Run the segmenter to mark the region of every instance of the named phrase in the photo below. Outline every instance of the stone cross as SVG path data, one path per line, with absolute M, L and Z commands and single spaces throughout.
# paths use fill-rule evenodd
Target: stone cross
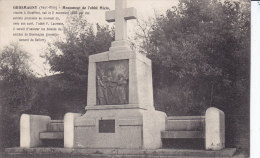
M 127 40 L 127 20 L 136 19 L 137 17 L 137 12 L 135 8 L 126 8 L 127 4 L 127 0 L 115 0 L 115 10 L 106 12 L 105 17 L 107 22 L 115 22 L 115 41 Z

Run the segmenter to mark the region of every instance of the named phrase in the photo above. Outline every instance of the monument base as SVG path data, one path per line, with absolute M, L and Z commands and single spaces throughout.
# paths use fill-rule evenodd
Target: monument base
M 74 129 L 75 134 L 74 141 L 74 148 L 115 148 L 138 149 L 157 149 L 162 147 L 161 136 L 161 131 L 165 131 L 165 126 L 166 114 L 163 112 L 152 110 L 141 109 L 138 105 L 124 105 L 124 108 L 120 105 L 106 105 L 104 106 L 96 106 L 88 108 L 86 114 L 80 117 L 76 118 L 75 123 Z
M 235 148 L 228 148 L 217 151 L 194 150 L 190 149 L 153 149 L 149 150 L 145 149 L 117 149 L 113 148 L 109 149 L 76 149 L 54 148 L 6 148 L 5 151 L 6 155 L 2 157 L 7 157 L 9 156 L 13 158 L 14 156 L 21 157 L 35 157 L 70 157 L 80 158 L 82 157 L 100 158 L 100 157 L 105 158 L 123 158 L 121 157 L 128 158 L 163 158 L 161 157 L 168 158 L 170 157 L 175 158 L 189 158 L 208 157 L 206 158 L 212 157 L 217 158 L 215 157 L 222 158 L 244 158 L 249 157 L 245 155 L 237 153 Z

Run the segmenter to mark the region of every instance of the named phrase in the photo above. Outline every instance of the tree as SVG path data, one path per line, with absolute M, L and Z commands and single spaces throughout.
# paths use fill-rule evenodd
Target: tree
M 25 112 L 29 111 L 33 105 L 32 102 L 35 91 L 33 87 L 34 79 L 35 79 L 29 66 L 29 59 L 30 57 L 27 52 L 24 51 L 18 43 L 12 43 L 8 46 L 4 47 L 0 54 L 0 75 L 1 81 L 0 79 L 1 85 L 1 100 L 0 105 L 2 106 L 1 123 L 2 127 L 1 132 L 3 140 L 1 142 L 5 143 L 0 145 L 10 146 L 17 145 L 19 141 L 19 123 L 20 115 Z
M 29 59 L 29 57 L 28 53 L 24 51 L 18 43 L 12 43 L 8 46 L 4 47 L 5 48 L 1 51 L 0 62 L 0 74 L 2 79 L 7 79 L 10 75 L 18 73 L 21 74 L 32 75 L 32 71 L 31 71 L 28 63 Z
M 0 76 L 2 80 L 3 83 L 4 81 L 4 89 L 6 96 L 5 100 L 8 100 L 8 104 L 14 111 L 25 110 L 29 108 L 29 106 L 25 104 L 30 100 L 31 92 L 31 81 L 32 83 L 34 77 L 28 63 L 30 57 L 27 52 L 26 52 L 16 43 L 11 43 L 10 45 L 5 47 L 1 52 L 0 57 Z
M 145 37 L 141 49 L 147 51 L 147 55 L 152 59 L 153 65 L 153 70 L 155 105 L 157 109 L 164 111 L 169 115 L 204 115 L 207 108 L 213 106 L 223 110 L 226 116 L 226 146 L 233 146 L 242 147 L 248 149 L 249 135 L 249 84 L 250 80 L 249 76 L 250 68 L 250 5 L 249 1 L 244 0 L 240 2 L 227 0 L 223 1 L 219 0 L 180 0 L 178 6 L 175 6 L 168 10 L 165 15 L 156 16 L 149 32 L 148 41 Z M 248 141 L 244 141 L 246 136 Z
M 145 41 L 142 48 L 146 48 L 148 56 L 153 60 L 153 71 L 155 90 L 164 88 L 167 90 L 169 85 L 173 85 L 179 93 L 181 99 L 177 99 L 163 108 L 178 109 L 182 109 L 183 111 L 163 109 L 175 115 L 178 114 L 198 114 L 203 113 L 208 106 L 215 106 L 225 111 L 229 111 L 236 108 L 240 104 L 248 104 L 249 74 L 250 32 L 249 11 L 245 7 L 249 2 L 232 2 L 228 0 L 223 2 L 216 0 L 180 0 L 179 5 L 168 10 L 165 15 L 157 16 L 151 30 L 149 32 L 149 39 Z M 172 108 L 171 106 L 183 106 L 183 103 L 185 108 Z M 179 84 L 183 86 L 174 86 Z

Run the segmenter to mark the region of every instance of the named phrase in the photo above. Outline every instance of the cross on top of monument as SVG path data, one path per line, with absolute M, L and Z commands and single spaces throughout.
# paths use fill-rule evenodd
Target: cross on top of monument
M 127 20 L 136 19 L 137 17 L 137 12 L 135 8 L 126 8 L 127 4 L 127 0 L 115 0 L 115 10 L 106 12 L 105 17 L 107 22 L 115 22 L 115 41 L 127 40 Z

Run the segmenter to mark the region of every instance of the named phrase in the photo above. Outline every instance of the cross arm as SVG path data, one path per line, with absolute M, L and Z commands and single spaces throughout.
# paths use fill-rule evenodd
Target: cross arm
M 115 22 L 115 10 L 111 11 L 109 11 L 105 12 L 105 20 L 108 22 Z
M 137 18 L 137 10 L 133 7 L 129 8 L 127 8 L 124 10 L 124 14 L 123 16 L 125 20 L 137 19 L 135 18 Z M 116 12 L 115 10 L 111 11 L 107 11 L 105 14 L 105 20 L 108 22 L 115 22 Z
M 129 8 L 126 8 L 124 12 L 124 19 L 126 20 L 137 19 L 137 10 L 133 7 Z

